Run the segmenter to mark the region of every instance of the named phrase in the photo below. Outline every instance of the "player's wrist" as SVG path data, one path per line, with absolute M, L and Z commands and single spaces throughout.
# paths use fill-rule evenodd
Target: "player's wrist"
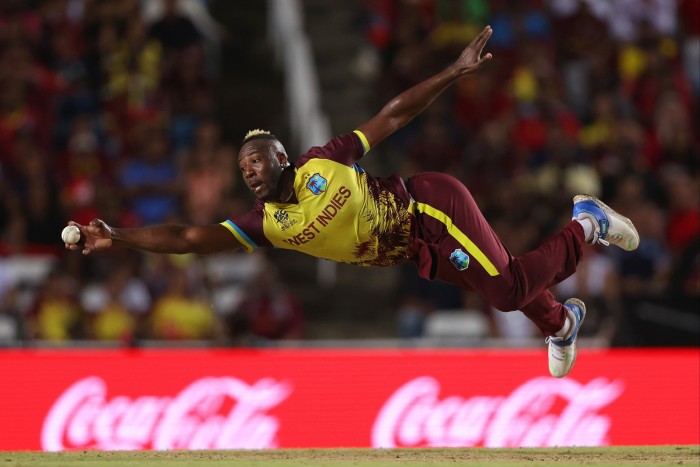
M 457 63 L 453 63 L 445 69 L 445 71 L 451 81 L 453 81 L 467 74 L 466 70 L 461 66 Z

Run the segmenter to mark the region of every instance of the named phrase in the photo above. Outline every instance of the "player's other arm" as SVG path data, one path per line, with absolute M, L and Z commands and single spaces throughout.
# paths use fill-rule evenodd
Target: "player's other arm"
M 386 104 L 377 115 L 357 128 L 364 134 L 371 148 L 375 145 L 408 123 L 431 104 L 448 86 L 461 77 L 476 71 L 487 61 L 492 58 L 492 54 L 481 55 L 484 46 L 492 33 L 492 29 L 488 25 L 463 51 L 457 60 L 442 71 L 422 82 L 405 91 Z
M 81 249 L 83 254 L 87 255 L 93 251 L 105 250 L 113 246 L 117 246 L 157 253 L 185 254 L 183 253 L 206 254 L 243 249 L 243 245 L 222 225 L 217 224 L 198 226 L 171 224 L 164 224 L 138 228 L 116 228 L 108 226 L 105 222 L 99 219 L 94 219 L 87 225 L 81 225 L 71 221 L 69 225 L 75 225 L 81 230 L 81 241 L 74 245 L 65 245 L 72 250 Z

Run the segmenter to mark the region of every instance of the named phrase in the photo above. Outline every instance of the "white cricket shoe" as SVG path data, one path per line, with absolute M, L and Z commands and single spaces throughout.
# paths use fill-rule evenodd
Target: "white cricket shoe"
M 627 251 L 635 250 L 639 245 L 640 239 L 638 233 L 631 220 L 621 215 L 594 196 L 588 195 L 578 195 L 573 198 L 573 218 L 581 220 L 585 218 L 590 219 L 594 226 L 594 232 L 593 239 L 588 243 L 593 244 L 598 243 L 606 246 L 613 244 Z
M 564 307 L 568 310 L 570 316 L 574 317 L 573 329 L 569 337 L 565 339 L 563 337 L 551 336 L 546 338 L 546 343 L 548 343 L 548 356 L 549 368 L 551 375 L 557 378 L 561 378 L 567 375 L 570 371 L 575 363 L 577 354 L 576 343 L 577 334 L 585 317 L 586 311 L 585 304 L 580 300 L 575 298 L 571 298 L 564 303 Z

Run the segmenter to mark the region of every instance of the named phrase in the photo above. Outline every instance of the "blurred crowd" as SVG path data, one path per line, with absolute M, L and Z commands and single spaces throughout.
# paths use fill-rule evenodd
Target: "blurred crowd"
M 237 148 L 223 137 L 217 114 L 216 90 L 221 27 L 211 18 L 204 0 L 4 0 L 0 7 L 0 341 L 34 339 L 60 342 L 72 339 L 92 339 L 130 343 L 143 339 L 235 341 L 300 336 L 302 328 L 300 304 L 275 276 L 274 267 L 265 257 L 224 257 L 208 258 L 147 255 L 123 250 L 85 257 L 64 251 L 59 234 L 69 219 L 84 224 L 97 217 L 115 226 L 134 227 L 164 222 L 217 223 L 246 208 L 248 199 L 242 198 L 234 167 Z
M 132 344 L 143 340 L 208 341 L 246 345 L 261 339 L 304 338 L 305 327 L 303 307 L 265 254 L 216 255 L 212 257 L 152 255 L 121 249 L 85 257 L 65 252 L 59 234 L 68 219 L 87 224 L 94 216 L 124 228 L 164 222 L 215 223 L 245 210 L 250 202 L 235 172 L 236 143 L 227 140 L 216 117 L 220 28 L 207 11 L 207 0 L 4 0 L 0 5 L 0 342 L 37 339 L 59 342 L 80 338 Z M 700 3 L 696 0 L 367 0 L 358 3 L 374 63 L 375 108 L 445 66 L 487 23 L 495 29 L 486 49 L 495 56 L 480 72 L 448 89 L 426 112 L 379 147 L 391 171 L 399 167 L 403 175 L 430 170 L 448 172 L 464 182 L 509 250 L 516 255 L 531 249 L 570 220 L 572 194 L 592 193 L 634 220 L 643 241 L 636 252 L 622 254 L 614 249 L 588 248 L 578 272 L 554 290 L 563 300 L 575 295 L 588 303 L 588 317 L 582 332 L 613 345 L 653 345 L 655 336 L 698 335 L 700 300 L 700 145 L 698 131 L 700 84 Z M 400 337 L 425 336 L 428 320 L 439 310 L 475 310 L 487 319 L 488 337 L 535 336 L 528 320 L 490 310 L 479 298 L 446 285 L 419 280 L 410 264 L 402 273 L 397 309 Z
M 588 303 L 589 312 L 583 332 L 620 345 L 651 343 L 648 334 L 700 335 L 700 134 L 698 129 L 700 86 L 700 1 L 691 0 L 367 0 L 364 25 L 379 62 L 377 105 L 444 67 L 488 23 L 494 30 L 486 48 L 495 58 L 475 74 L 452 87 L 421 116 L 386 143 L 390 159 L 402 165 L 403 175 L 432 170 L 450 173 L 464 182 L 507 247 L 516 255 L 530 250 L 570 220 L 572 194 L 593 193 L 633 220 L 642 238 L 639 250 L 625 254 L 615 249 L 589 248 L 577 273 L 554 289 L 562 300 L 575 295 Z M 479 300 L 437 284 L 405 282 L 399 305 L 400 334 L 407 336 L 423 335 L 431 312 L 443 309 L 485 309 Z M 495 336 L 535 334 L 527 319 L 514 328 L 506 315 L 486 309 L 491 325 L 488 332 Z

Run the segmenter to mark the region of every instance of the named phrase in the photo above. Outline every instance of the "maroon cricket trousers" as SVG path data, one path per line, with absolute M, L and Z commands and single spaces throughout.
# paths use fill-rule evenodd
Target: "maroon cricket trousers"
M 548 289 L 573 274 L 582 256 L 584 233 L 582 226 L 574 220 L 534 250 L 517 257 L 513 256 L 502 243 L 485 219 L 467 188 L 460 181 L 441 173 L 421 173 L 407 180 L 407 188 L 413 199 L 417 220 L 413 226 L 412 247 L 416 254 L 414 260 L 422 277 L 432 280 L 439 279 L 477 293 L 492 306 L 503 311 L 521 310 L 547 336 L 561 329 L 565 321 L 565 310 Z

